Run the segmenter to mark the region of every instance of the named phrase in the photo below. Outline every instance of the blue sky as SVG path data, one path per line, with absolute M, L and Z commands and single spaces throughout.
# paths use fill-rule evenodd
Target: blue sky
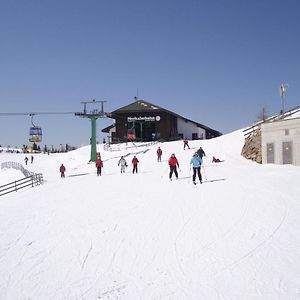
M 73 112 L 82 110 L 81 101 L 106 100 L 105 111 L 111 111 L 133 102 L 136 94 L 141 98 L 224 133 L 228 133 L 248 125 L 255 121 L 263 106 L 271 116 L 281 110 L 279 87 L 282 83 L 289 83 L 285 104 L 287 109 L 300 105 L 300 2 L 296 0 L 279 1 L 275 0 L 227 1 L 128 0 L 68 1 L 64 0 L 30 1 L 0 1 L 0 90 L 1 112 Z M 44 135 L 42 144 L 55 145 L 68 143 L 77 146 L 89 143 L 90 125 L 88 121 L 71 115 L 41 115 L 34 118 L 34 124 L 42 126 Z M 0 142 L 2 146 L 28 144 L 30 116 L 0 116 Z M 101 129 L 112 123 L 112 120 L 97 120 L 97 135 L 102 141 Z

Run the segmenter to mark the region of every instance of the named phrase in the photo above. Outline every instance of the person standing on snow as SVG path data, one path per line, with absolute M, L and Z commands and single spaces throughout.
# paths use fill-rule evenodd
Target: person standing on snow
M 202 159 L 204 155 L 205 158 L 206 155 L 203 149 L 202 148 L 201 146 L 197 151 L 198 156 Z
M 65 178 L 65 173 L 66 169 L 64 165 L 62 163 L 59 170 L 61 174 L 61 178 Z
M 157 152 L 157 162 L 161 162 L 162 151 L 160 147 L 159 146 L 156 152 Z
M 184 151 L 187 146 L 189 150 L 190 148 L 188 143 L 188 139 L 186 138 L 185 137 L 183 141 L 184 143 Z
M 196 181 L 196 175 L 197 173 L 200 182 L 202 185 L 202 176 L 200 170 L 201 170 L 202 160 L 199 156 L 197 152 L 195 152 L 190 162 L 191 166 L 192 164 L 193 172 L 193 183 L 196 184 L 195 179 Z
M 127 163 L 123 156 L 122 155 L 118 163 L 118 166 L 121 166 L 121 173 L 125 173 L 125 168 L 127 167 Z
M 169 179 L 172 180 L 172 174 L 174 173 L 176 177 L 177 180 L 178 178 L 177 166 L 179 169 L 179 164 L 177 158 L 176 159 L 174 152 L 169 159 L 168 162 L 170 169 L 169 175 Z
M 137 166 L 139 162 L 139 161 L 135 155 L 132 160 L 133 170 L 133 175 L 136 171 L 137 174 L 138 171 Z
M 97 158 L 95 164 L 95 165 L 97 169 L 97 176 L 101 176 L 102 169 L 103 165 L 103 160 L 102 162 L 101 158 Z
M 29 160 L 27 156 L 26 156 L 24 160 L 25 161 L 25 165 L 27 165 L 28 161 Z

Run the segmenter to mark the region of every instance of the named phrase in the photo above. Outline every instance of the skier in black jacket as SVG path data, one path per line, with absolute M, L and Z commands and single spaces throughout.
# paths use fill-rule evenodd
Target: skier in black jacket
M 201 146 L 197 151 L 198 156 L 202 159 L 203 156 L 207 156 L 206 155 L 203 149 L 202 148 Z

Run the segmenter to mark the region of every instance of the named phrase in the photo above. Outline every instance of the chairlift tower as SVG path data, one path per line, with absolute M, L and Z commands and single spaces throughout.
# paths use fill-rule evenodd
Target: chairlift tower
M 104 103 L 108 102 L 106 101 L 97 101 L 94 99 L 91 101 L 83 101 L 81 102 L 84 106 L 83 112 L 79 112 L 75 113 L 75 116 L 78 116 L 84 118 L 89 118 L 91 121 L 91 137 L 90 141 L 91 147 L 91 152 L 90 161 L 95 162 L 97 154 L 96 155 L 97 150 L 96 143 L 96 120 L 99 118 L 105 118 L 109 116 L 109 113 L 104 112 Z M 87 105 L 90 104 L 95 104 L 97 103 L 101 103 L 101 110 L 99 111 L 98 109 L 94 109 L 90 111 L 87 110 Z

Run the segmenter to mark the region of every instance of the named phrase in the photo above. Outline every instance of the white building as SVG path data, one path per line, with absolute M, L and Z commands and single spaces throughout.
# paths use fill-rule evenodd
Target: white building
M 272 122 L 268 122 L 261 124 L 262 144 L 262 163 L 287 164 L 291 164 L 295 165 L 300 166 L 300 115 L 299 108 L 296 113 L 288 115 L 288 117 L 281 120 L 277 120 Z

